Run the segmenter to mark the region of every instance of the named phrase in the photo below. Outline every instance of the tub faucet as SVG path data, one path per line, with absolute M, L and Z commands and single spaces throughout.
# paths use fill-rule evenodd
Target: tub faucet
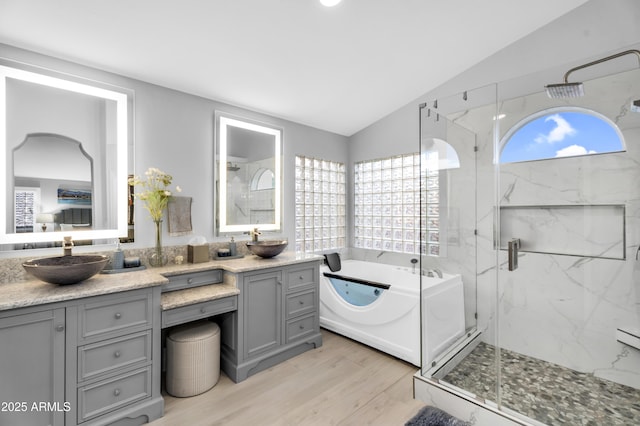
M 443 274 L 441 270 L 436 268 L 432 269 L 428 269 L 425 274 L 429 277 L 434 277 L 434 274 L 438 276 L 438 277 L 442 279 L 443 278 Z
M 65 236 L 63 239 L 63 244 L 62 244 L 64 256 L 71 256 L 72 254 L 72 249 L 74 245 L 72 241 L 72 237 L 70 236 Z

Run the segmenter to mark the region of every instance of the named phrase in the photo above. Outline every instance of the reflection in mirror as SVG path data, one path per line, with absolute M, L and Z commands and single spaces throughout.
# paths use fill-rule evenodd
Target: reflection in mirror
M 5 191 L 0 198 L 0 243 L 4 249 L 42 247 L 46 242 L 61 241 L 63 236 L 71 235 L 75 240 L 104 240 L 127 236 L 127 156 L 129 133 L 129 102 L 131 98 L 126 90 L 116 91 L 105 88 L 103 84 L 92 82 L 88 84 L 74 80 L 67 75 L 60 79 L 54 71 L 35 69 L 25 65 L 18 67 L 0 65 L 0 164 L 4 165 L 4 172 L 0 174 L 0 187 Z
M 26 137 L 25 141 L 13 150 L 14 210 L 6 213 L 13 225 L 12 232 L 18 233 L 68 231 L 76 229 L 87 230 L 92 228 L 94 211 L 100 212 L 101 208 L 92 209 L 93 160 L 84 150 L 81 143 L 70 138 L 53 134 L 31 134 Z M 41 224 L 40 228 L 34 227 L 35 222 Z
M 218 220 L 217 229 L 219 233 L 238 232 L 246 232 L 256 227 L 262 230 L 279 230 L 281 219 L 281 161 L 282 129 L 225 115 L 221 113 L 216 113 L 217 134 L 216 145 L 218 192 Z

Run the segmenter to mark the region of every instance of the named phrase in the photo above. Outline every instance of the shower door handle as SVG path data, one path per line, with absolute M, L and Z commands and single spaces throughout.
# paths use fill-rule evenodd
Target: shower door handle
M 508 242 L 508 271 L 515 271 L 518 267 L 518 252 L 520 248 L 521 243 L 519 238 L 514 238 Z

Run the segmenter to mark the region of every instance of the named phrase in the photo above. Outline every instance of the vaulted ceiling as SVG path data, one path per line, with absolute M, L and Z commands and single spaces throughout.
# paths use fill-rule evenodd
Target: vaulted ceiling
M 582 4 L 587 0 L 483 0 L 344 0 L 337 7 L 325 8 L 316 0 L 192 0 L 180 1 L 158 0 L 0 0 L 0 42 L 109 71 L 189 93 L 217 100 L 348 136 L 376 121 L 505 47 Z

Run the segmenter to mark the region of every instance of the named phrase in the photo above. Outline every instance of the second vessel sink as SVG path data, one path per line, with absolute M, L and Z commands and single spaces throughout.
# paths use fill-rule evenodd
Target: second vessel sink
M 247 242 L 247 246 L 248 250 L 254 254 L 263 258 L 270 258 L 275 256 L 279 254 L 286 248 L 288 244 L 288 240 L 266 240 L 254 242 L 256 241 Z
M 26 271 L 37 278 L 48 283 L 65 285 L 70 284 L 74 284 L 85 280 L 100 272 L 104 267 L 108 261 L 108 257 L 103 255 L 69 255 L 63 256 L 34 259 L 23 263 L 23 266 Z

